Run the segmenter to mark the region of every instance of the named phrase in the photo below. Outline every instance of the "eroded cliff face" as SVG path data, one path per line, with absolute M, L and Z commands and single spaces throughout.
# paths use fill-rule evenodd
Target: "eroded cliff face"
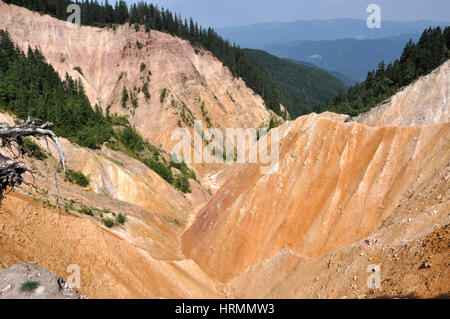
M 432 164 L 422 170 L 413 181 L 390 216 L 372 233 L 362 240 L 317 258 L 308 258 L 288 249 L 284 249 L 274 256 L 253 266 L 227 282 L 227 291 L 234 296 L 241 298 L 404 298 L 425 298 L 448 297 L 450 290 L 450 281 L 448 275 L 448 267 L 450 236 L 449 230 L 450 218 L 450 165 L 445 163 L 445 158 L 434 157 Z M 372 273 L 370 265 L 379 265 L 381 289 L 369 289 L 367 282 Z
M 243 127 L 241 128 L 257 127 L 268 123 L 271 115 L 264 105 L 262 98 L 249 89 L 241 79 L 234 78 L 228 69 L 209 52 L 202 49 L 194 49 L 189 42 L 154 30 L 147 34 L 142 30 L 138 32 L 128 25 L 120 26 L 115 30 L 89 27 L 69 28 L 65 22 L 12 5 L 7 5 L 0 1 L 0 28 L 8 31 L 12 39 L 21 49 L 26 50 L 28 46 L 40 48 L 47 60 L 64 79 L 66 72 L 73 77 L 82 79 L 88 97 L 93 106 L 97 102 L 106 112 L 130 115 L 130 121 L 144 137 L 170 151 L 175 142 L 171 140 L 172 131 L 180 126 L 190 128 L 194 119 L 202 120 L 206 130 L 207 118 L 213 127 L 222 128 Z M 122 107 L 122 88 L 126 88 L 130 96 L 126 108 Z M 148 85 L 148 91 L 151 96 L 148 100 L 143 92 L 144 83 Z M 136 97 L 137 107 L 132 106 L 131 95 Z M 76 71 L 74 67 L 80 67 L 83 75 Z
M 449 145 L 450 135 L 450 123 L 425 127 L 369 127 L 354 123 L 345 123 L 309 114 L 285 125 L 281 141 L 279 170 L 276 174 L 262 175 L 258 165 L 250 165 L 242 169 L 222 187 L 202 211 L 193 225 L 183 236 L 184 253 L 214 277 L 226 281 L 253 265 L 273 256 L 283 249 L 287 248 L 309 258 L 316 258 L 357 241 L 373 232 L 390 216 L 409 186 L 422 171 L 441 167 L 434 167 L 432 159 L 437 158 L 442 160 L 438 165 L 447 165 L 450 161 Z

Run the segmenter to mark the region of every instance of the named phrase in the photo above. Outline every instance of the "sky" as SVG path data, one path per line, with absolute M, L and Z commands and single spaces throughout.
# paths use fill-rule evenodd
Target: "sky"
M 377 4 L 381 7 L 382 19 L 397 21 L 411 21 L 424 19 L 450 22 L 450 0 L 444 0 L 325 0 L 153 0 L 148 1 L 181 14 L 184 17 L 192 17 L 202 25 L 208 27 L 239 26 L 262 22 L 283 21 L 285 22 L 299 20 L 346 18 L 366 19 L 369 15 L 366 11 L 367 6 L 372 3 Z M 138 0 L 126 0 L 130 4 Z

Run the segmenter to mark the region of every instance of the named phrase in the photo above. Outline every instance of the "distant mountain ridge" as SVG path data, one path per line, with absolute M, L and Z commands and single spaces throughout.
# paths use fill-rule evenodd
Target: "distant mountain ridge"
M 417 40 L 421 34 L 407 34 L 383 39 L 372 39 L 360 40 L 348 38 L 344 39 L 321 41 L 299 41 L 283 44 L 274 45 L 264 48 L 268 52 L 282 58 L 288 58 L 311 63 L 330 72 L 339 72 L 352 79 L 359 81 L 364 80 L 368 72 L 374 69 L 378 66 L 379 62 L 383 60 L 388 63 L 394 60 L 401 54 L 404 47 L 410 39 Z
M 241 26 L 214 28 L 221 36 L 243 47 L 249 48 L 260 49 L 268 46 L 296 41 L 302 41 L 313 40 L 317 41 L 334 40 L 346 38 L 363 39 L 379 39 L 393 37 L 405 34 L 417 34 L 422 32 L 425 28 L 439 26 L 443 27 L 450 24 L 450 22 L 424 20 L 403 22 L 393 21 L 382 21 L 382 27 L 379 29 L 370 29 L 367 27 L 366 20 L 352 19 L 334 19 L 330 20 L 299 20 L 292 22 L 275 22 L 259 23 L 246 26 Z

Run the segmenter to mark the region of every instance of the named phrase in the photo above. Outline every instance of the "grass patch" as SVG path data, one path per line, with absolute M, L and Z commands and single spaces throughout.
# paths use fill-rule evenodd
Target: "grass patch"
M 43 150 L 42 150 L 40 146 L 31 139 L 27 137 L 23 138 L 23 140 L 22 138 L 24 147 L 28 149 L 31 153 L 30 155 L 35 158 L 39 160 L 44 160 L 49 157 L 47 155 Z
M 182 224 L 178 219 L 167 216 L 164 216 L 164 219 L 169 222 L 176 225 L 177 226 L 182 226 Z
M 20 291 L 25 292 L 32 292 L 37 289 L 40 285 L 40 283 L 36 281 L 27 281 L 21 285 Z
M 64 180 L 83 187 L 87 187 L 89 185 L 89 181 L 88 177 L 87 177 L 81 173 L 81 172 L 69 169 L 67 169 Z
M 82 207 L 79 212 L 86 215 L 90 216 L 94 216 L 94 214 L 92 210 L 93 209 L 91 209 L 87 207 Z

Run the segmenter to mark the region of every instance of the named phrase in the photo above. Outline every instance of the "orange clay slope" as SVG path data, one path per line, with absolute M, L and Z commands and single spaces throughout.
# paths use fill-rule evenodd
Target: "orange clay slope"
M 229 180 L 200 213 L 196 221 L 183 235 L 183 250 L 186 257 L 193 259 L 208 273 L 224 283 L 248 268 L 273 256 L 286 248 L 307 258 L 316 258 L 351 244 L 371 234 L 393 213 L 402 197 L 421 172 L 425 170 L 441 169 L 450 162 L 449 142 L 450 138 L 450 123 L 416 127 L 370 127 L 355 123 L 345 123 L 310 114 L 281 127 L 282 134 L 278 172 L 272 175 L 261 174 L 258 165 L 244 167 Z M 440 159 L 436 164 L 432 159 Z

